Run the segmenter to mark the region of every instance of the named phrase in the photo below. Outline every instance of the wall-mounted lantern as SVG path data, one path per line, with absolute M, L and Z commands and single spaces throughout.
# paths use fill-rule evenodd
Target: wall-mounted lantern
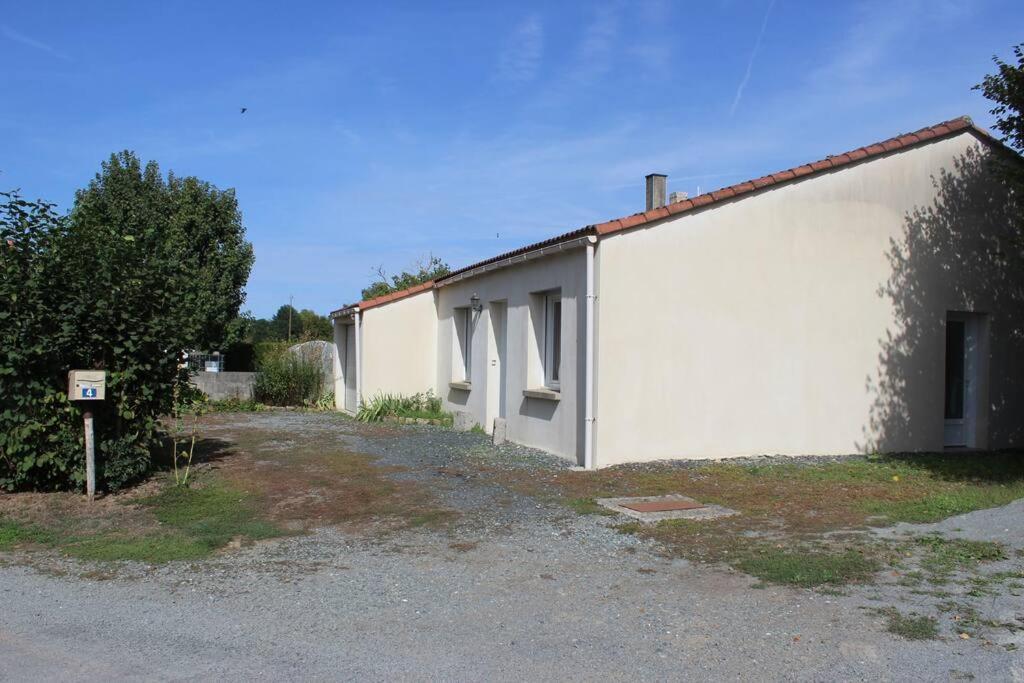
M 471 304 L 471 308 L 473 311 L 478 313 L 482 311 L 483 307 L 478 296 L 475 292 L 470 299 Z

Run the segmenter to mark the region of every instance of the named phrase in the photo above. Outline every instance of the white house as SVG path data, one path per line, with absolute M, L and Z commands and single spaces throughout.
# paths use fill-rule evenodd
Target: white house
M 696 197 L 666 200 L 665 176 L 647 176 L 647 211 L 586 227 L 468 266 L 439 280 L 334 311 L 338 408 L 351 411 L 378 392 L 405 393 L 433 390 L 451 411 L 465 411 L 489 432 L 497 418 L 505 420 L 508 439 L 558 454 L 588 467 L 671 458 L 711 458 L 760 454 L 817 454 L 1011 447 L 1024 439 L 1024 270 L 1009 240 L 1014 231 L 1007 192 L 990 172 L 993 157 L 1019 157 L 964 117 Z

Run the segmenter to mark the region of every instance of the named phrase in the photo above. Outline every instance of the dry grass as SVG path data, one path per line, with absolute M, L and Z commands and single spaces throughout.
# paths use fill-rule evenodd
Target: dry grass
M 769 581 L 807 585 L 868 580 L 890 549 L 866 542 L 862 534 L 835 534 L 905 521 L 933 521 L 962 512 L 1001 505 L 1024 496 L 1024 460 L 1017 454 L 962 454 L 864 459 L 816 464 L 781 463 L 757 466 L 725 463 L 683 468 L 670 465 L 624 466 L 591 472 L 488 470 L 488 475 L 519 492 L 559 503 L 582 514 L 602 513 L 594 498 L 657 495 L 677 493 L 739 511 L 741 515 L 709 521 L 677 520 L 650 526 L 628 521 L 618 526 L 621 531 L 655 539 L 672 554 L 703 562 L 725 562 Z
M 446 526 L 456 514 L 438 505 L 429 492 L 414 482 L 395 478 L 403 469 L 378 465 L 374 458 L 342 449 L 334 437 L 245 430 L 225 441 L 206 438 L 197 445 L 197 473 L 189 487 L 176 487 L 166 474 L 160 474 L 132 490 L 102 497 L 91 503 L 78 493 L 0 494 L 0 551 L 14 549 L 55 548 L 68 555 L 103 561 L 127 559 L 154 562 L 202 558 L 222 548 L 327 526 L 338 526 L 352 533 L 384 533 L 399 529 Z M 221 416 L 207 417 L 207 426 L 216 426 Z

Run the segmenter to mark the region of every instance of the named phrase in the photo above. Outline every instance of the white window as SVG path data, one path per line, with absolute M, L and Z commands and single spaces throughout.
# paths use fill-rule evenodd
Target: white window
M 544 316 L 543 355 L 544 383 L 546 387 L 557 390 L 560 388 L 561 338 L 561 310 L 562 306 L 560 292 L 547 293 L 544 298 Z
M 454 314 L 456 345 L 456 351 L 454 355 L 457 362 L 455 367 L 461 372 L 461 377 L 455 378 L 465 382 L 471 382 L 472 352 L 473 317 L 471 308 L 455 308 Z

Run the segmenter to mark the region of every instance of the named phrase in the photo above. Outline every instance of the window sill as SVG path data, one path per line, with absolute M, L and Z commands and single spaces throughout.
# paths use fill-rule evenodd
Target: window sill
M 532 398 L 537 399 L 553 401 L 559 401 L 561 396 L 560 391 L 556 391 L 548 388 L 535 388 L 533 389 L 527 389 L 523 390 L 523 395 L 528 398 Z
M 472 387 L 471 382 L 461 381 L 453 381 L 449 383 L 449 387 L 452 389 L 464 391 L 471 391 Z

